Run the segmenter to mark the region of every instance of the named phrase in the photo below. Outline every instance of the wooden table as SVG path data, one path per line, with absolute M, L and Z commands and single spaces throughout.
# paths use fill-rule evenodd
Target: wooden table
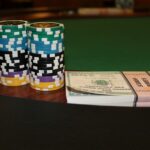
M 11 87 L 0 85 L 0 95 L 3 96 L 8 96 L 21 98 L 30 99 L 37 101 L 42 101 L 53 102 L 66 103 L 65 88 L 60 89 L 60 90 L 49 92 L 45 92 L 37 91 L 31 88 L 30 85 L 28 85 L 17 87 Z

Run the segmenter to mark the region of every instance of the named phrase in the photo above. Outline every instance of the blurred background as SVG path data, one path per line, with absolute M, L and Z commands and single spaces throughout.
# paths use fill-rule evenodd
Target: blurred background
M 150 15 L 150 0 L 1 0 L 0 3 L 0 16 L 1 20 L 4 19 L 18 19 L 35 20 L 39 20 L 58 18 L 74 18 L 91 17 L 112 16 L 134 16 L 141 15 L 146 16 Z

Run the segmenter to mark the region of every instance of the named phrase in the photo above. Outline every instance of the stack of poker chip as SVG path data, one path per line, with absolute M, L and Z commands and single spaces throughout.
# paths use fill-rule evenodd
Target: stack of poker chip
M 26 29 L 27 23 L 26 21 L 18 20 L 7 20 L 5 21 L 0 21 L 0 66 L 1 78 L 1 82 L 3 85 L 10 86 L 20 86 L 29 83 L 28 66 L 28 61 L 27 42 L 27 38 Z
M 63 24 L 51 22 L 36 22 L 38 23 L 33 23 L 29 26 L 27 27 L 28 37 L 29 60 L 30 83 L 32 88 L 37 90 L 44 91 L 51 91 L 59 89 L 63 87 L 64 83 L 64 28 Z

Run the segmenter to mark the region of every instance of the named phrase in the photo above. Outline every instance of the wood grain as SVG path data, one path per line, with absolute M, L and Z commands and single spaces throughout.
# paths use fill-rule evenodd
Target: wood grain
M 11 87 L 0 85 L 0 95 L 5 96 L 17 97 L 21 98 L 30 99 L 38 101 L 54 102 L 65 103 L 66 103 L 65 87 L 64 89 L 64 87 L 59 90 L 47 92 L 39 91 L 37 91 L 31 88 L 30 85 L 26 85 L 17 87 Z

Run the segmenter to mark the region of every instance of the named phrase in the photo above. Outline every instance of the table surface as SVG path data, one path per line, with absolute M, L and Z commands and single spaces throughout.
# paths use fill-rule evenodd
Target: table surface
M 54 102 L 62 103 L 66 103 L 65 87 L 64 89 L 64 87 L 59 90 L 55 91 L 49 92 L 38 91 L 31 88 L 29 84 L 27 85 L 15 87 L 11 87 L 0 85 L 0 95 L 4 96 L 8 96 L 21 98 L 34 100 L 37 101 Z
M 107 71 L 125 71 L 132 70 L 130 71 L 137 70 L 150 70 L 149 60 L 150 52 L 150 42 L 149 38 L 150 32 L 150 17 L 135 17 L 129 18 L 108 18 L 94 19 L 64 20 L 61 21 L 65 24 L 66 30 L 65 34 L 66 56 L 65 58 L 66 62 L 66 70 L 89 70 L 96 71 L 94 70 Z
M 122 18 L 116 17 L 118 18 L 108 18 L 86 19 L 77 19 L 55 20 L 65 24 L 65 48 L 66 46 L 65 55 L 65 60 L 66 70 L 88 70 L 113 71 L 144 70 L 150 70 L 149 55 L 150 57 L 150 42 L 149 38 L 150 32 L 150 17 L 128 17 Z M 35 100 L 40 100 L 54 102 L 66 103 L 65 88 L 57 91 L 51 92 L 41 92 L 31 89 L 29 85 L 27 86 L 17 87 L 13 88 L 0 85 L 0 95 L 17 97 L 28 98 Z
M 150 130 L 149 131 L 150 123 L 149 119 L 150 113 L 150 108 L 124 108 L 87 106 L 59 104 L 57 103 L 38 102 L 34 101 L 1 96 L 0 99 L 0 149 L 5 150 L 48 150 L 52 149 L 73 150 L 82 149 L 91 150 L 99 150 L 97 149 L 106 150 L 132 150 L 138 149 L 143 150 L 149 148 Z
M 104 107 L 88 106 L 72 105 L 66 104 L 65 90 L 64 88 L 58 91 L 50 92 L 41 92 L 33 90 L 29 86 L 15 87 L 17 88 L 6 87 L 1 85 L 0 88 L 0 100 L 0 149 L 7 150 L 11 149 L 20 150 L 38 150 L 61 149 L 69 149 L 73 150 L 82 149 L 91 150 L 106 149 L 110 150 L 115 149 L 121 150 L 134 149 L 145 149 L 149 145 L 150 133 L 150 123 L 149 119 L 150 113 L 150 108 L 134 108 Z M 66 29 L 65 40 L 66 38 L 66 69 L 71 70 L 94 70 L 128 70 L 132 69 L 143 70 L 149 70 L 149 52 L 150 18 L 140 18 L 110 19 L 105 19 L 70 20 L 59 20 L 65 23 Z M 53 103 L 47 103 L 50 102 L 60 102 L 63 104 Z M 23 99 L 12 98 L 14 97 L 22 97 Z

